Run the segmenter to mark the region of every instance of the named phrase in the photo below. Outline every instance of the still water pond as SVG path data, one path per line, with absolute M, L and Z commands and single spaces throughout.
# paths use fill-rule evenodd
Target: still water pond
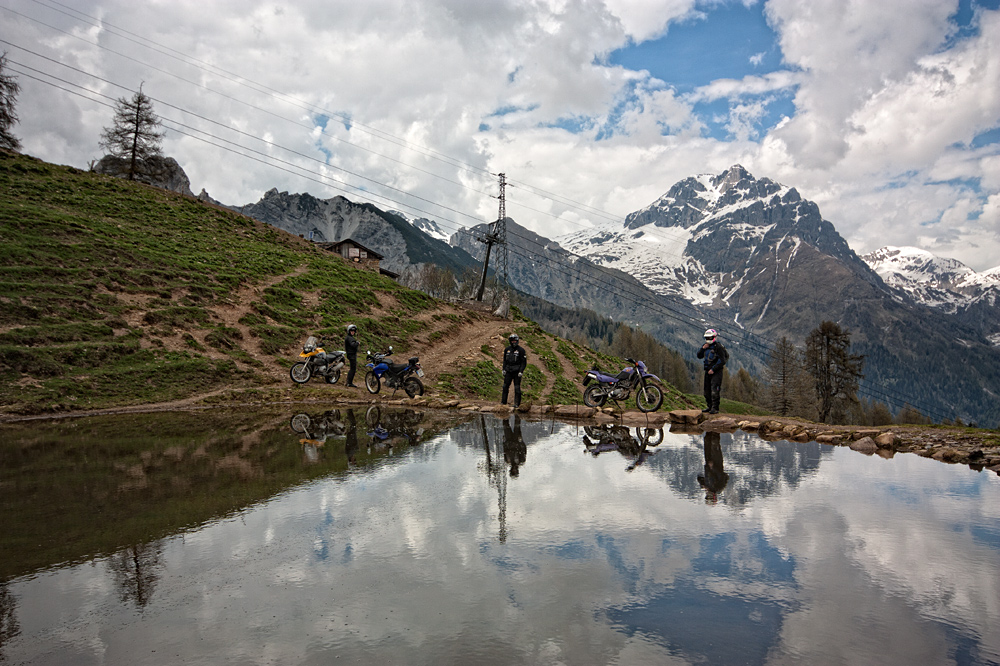
M 256 413 L 207 412 L 90 418 L 0 426 L 0 664 L 89 664 L 527 663 L 538 664 L 1000 664 L 1000 484 L 997 476 L 904 454 L 888 460 L 814 443 L 766 442 L 747 434 L 698 435 L 452 414 L 350 410 L 299 414 L 264 411 Z

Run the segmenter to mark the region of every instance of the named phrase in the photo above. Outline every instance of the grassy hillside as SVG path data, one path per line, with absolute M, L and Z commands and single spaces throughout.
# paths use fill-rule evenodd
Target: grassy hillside
M 490 315 L 458 309 L 354 265 L 297 237 L 235 213 L 170 192 L 9 153 L 0 153 L 0 412 L 27 414 L 157 403 L 234 390 L 259 392 L 265 400 L 293 388 L 286 372 L 307 334 L 328 335 L 336 348 L 347 322 L 360 326 L 364 348 L 394 347 L 398 359 L 409 353 L 438 354 L 441 369 L 432 369 L 428 389 L 432 396 L 495 399 L 503 332 L 519 328 L 535 353 L 525 381 L 529 399 L 554 405 L 580 401 L 579 372 L 596 361 L 609 368 L 621 363 L 545 333 L 532 322 L 491 321 Z M 672 390 L 664 407 L 688 406 L 689 400 Z M 455 349 L 452 358 L 439 355 L 458 339 L 475 351 Z M 320 384 L 309 384 L 316 393 L 345 390 Z

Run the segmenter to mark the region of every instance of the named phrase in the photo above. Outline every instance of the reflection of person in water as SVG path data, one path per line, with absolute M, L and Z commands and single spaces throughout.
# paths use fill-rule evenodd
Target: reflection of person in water
M 513 418 L 514 423 L 512 428 L 509 419 L 503 419 L 503 425 L 504 433 L 503 448 L 505 461 L 510 465 L 510 477 L 517 477 L 519 473 L 519 466 L 525 462 L 526 458 L 526 444 L 523 439 L 521 431 L 521 426 L 520 417 L 515 414 Z
M 717 499 L 717 493 L 721 492 L 728 483 L 729 475 L 723 470 L 723 460 L 721 446 L 721 433 L 705 431 L 704 439 L 705 473 L 697 477 L 698 482 L 706 491 L 706 501 L 713 502 Z
M 346 412 L 346 437 L 345 452 L 349 464 L 354 464 L 356 461 L 356 453 L 358 448 L 357 433 L 357 425 L 354 410 L 348 409 Z

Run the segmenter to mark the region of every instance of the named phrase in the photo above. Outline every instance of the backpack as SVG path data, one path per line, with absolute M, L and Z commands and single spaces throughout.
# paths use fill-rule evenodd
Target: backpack
M 724 365 L 728 364 L 729 354 L 726 348 L 720 343 L 716 341 L 716 346 L 717 352 L 721 358 Z

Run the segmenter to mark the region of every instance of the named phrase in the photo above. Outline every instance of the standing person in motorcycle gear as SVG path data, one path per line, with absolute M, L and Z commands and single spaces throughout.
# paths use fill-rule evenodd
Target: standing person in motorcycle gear
M 351 387 L 358 387 L 352 382 L 355 376 L 357 365 L 357 354 L 359 346 L 359 342 L 356 338 L 357 328 L 354 324 L 347 325 L 347 333 L 344 344 L 345 354 L 350 365 L 347 377 L 346 386 Z
M 519 336 L 512 333 L 509 337 L 509 346 L 504 349 L 502 366 L 503 376 L 503 386 L 501 404 L 507 404 L 510 384 L 514 383 L 514 408 L 519 407 L 522 395 L 521 386 L 521 379 L 527 364 L 525 350 L 519 346 Z
M 703 360 L 705 373 L 704 386 L 704 394 L 706 401 L 706 409 L 701 411 L 713 414 L 718 413 L 721 397 L 721 389 L 723 374 L 723 369 L 728 360 L 728 352 L 718 340 L 716 330 L 710 328 L 705 331 L 704 336 L 705 342 L 697 353 L 697 357 Z

